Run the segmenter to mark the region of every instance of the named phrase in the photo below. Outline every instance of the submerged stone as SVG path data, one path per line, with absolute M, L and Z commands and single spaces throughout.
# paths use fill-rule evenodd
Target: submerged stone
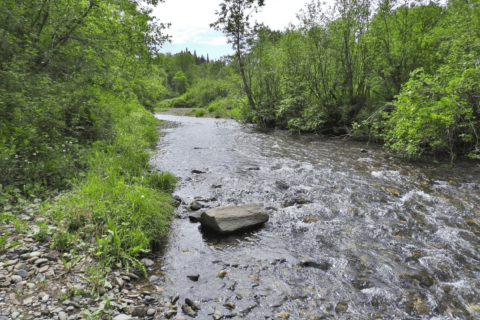
M 252 203 L 247 205 L 235 206 L 217 207 L 202 213 L 200 220 L 201 226 L 221 234 L 225 234 L 260 226 L 269 220 L 269 216 L 267 212 L 262 209 L 258 204 Z

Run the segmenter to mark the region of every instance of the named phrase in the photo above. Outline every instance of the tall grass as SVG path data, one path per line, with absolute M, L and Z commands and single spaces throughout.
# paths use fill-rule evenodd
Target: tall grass
M 114 120 L 114 138 L 108 142 L 97 142 L 89 159 L 90 170 L 83 176 L 75 180 L 73 190 L 61 197 L 49 211 L 58 226 L 58 232 L 54 237 L 54 246 L 60 249 L 68 249 L 71 242 L 79 239 L 85 241 L 96 237 L 97 251 L 111 262 L 131 261 L 142 252 L 147 252 L 153 243 L 161 241 L 168 232 L 174 209 L 170 195 L 175 187 L 176 179 L 171 174 L 151 172 L 148 163 L 152 151 L 150 150 L 158 140 L 157 120 L 134 99 L 119 98 L 109 94 L 103 94 L 101 102 L 105 108 L 111 109 Z M 101 242 L 102 248 L 97 247 Z

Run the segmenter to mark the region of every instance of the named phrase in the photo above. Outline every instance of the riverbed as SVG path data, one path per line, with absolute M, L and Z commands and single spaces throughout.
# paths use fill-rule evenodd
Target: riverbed
M 256 130 L 229 120 L 185 117 L 157 114 L 157 118 L 176 123 L 174 127 L 164 128 L 158 154 L 151 163 L 158 170 L 171 172 L 180 179 L 175 194 L 183 199 L 157 274 L 162 278 L 164 297 L 179 295 L 181 304 L 186 297 L 199 303 L 198 319 L 211 319 L 217 309 L 225 317 L 236 319 L 275 319 L 288 314 L 291 319 L 480 319 L 480 167 L 478 162 L 457 163 L 453 169 L 436 165 L 431 161 L 414 162 L 394 157 L 377 145 L 313 135 L 297 135 L 277 130 Z M 190 203 L 196 199 L 206 210 L 210 207 L 257 203 L 268 212 L 270 218 L 263 228 L 245 233 L 221 237 L 210 234 L 188 219 Z M 186 275 L 199 274 L 199 281 L 192 281 Z

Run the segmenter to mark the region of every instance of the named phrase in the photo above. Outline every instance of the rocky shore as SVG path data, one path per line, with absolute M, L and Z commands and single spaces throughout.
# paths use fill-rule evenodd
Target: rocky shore
M 38 231 L 35 222 L 40 223 L 46 222 L 44 218 L 35 218 L 26 214 L 20 217 L 22 228 L 8 221 L 1 225 L 0 234 L 3 238 L 0 254 L 0 320 L 21 319 L 31 320 L 38 319 L 72 320 L 81 319 L 104 319 L 127 320 L 140 317 L 168 319 L 177 315 L 178 308 L 176 304 L 179 297 L 163 298 L 159 276 L 145 277 L 141 271 L 120 269 L 110 270 L 102 270 L 95 268 L 98 262 L 86 252 L 63 253 L 50 249 L 52 239 L 48 236 L 40 240 L 34 236 Z M 159 264 L 148 258 L 140 260 L 149 271 L 158 268 Z M 185 305 L 191 308 L 197 304 L 190 300 Z M 179 320 L 186 319 L 178 315 L 175 319 Z

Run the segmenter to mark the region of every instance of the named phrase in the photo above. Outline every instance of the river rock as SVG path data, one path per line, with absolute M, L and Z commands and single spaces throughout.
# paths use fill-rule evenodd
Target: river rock
M 132 316 L 136 316 L 143 317 L 145 314 L 146 310 L 142 307 L 130 307 L 128 311 L 128 313 L 132 315 Z
M 151 260 L 147 258 L 145 258 L 141 260 L 141 262 L 144 266 L 148 268 L 148 267 L 152 267 L 155 264 L 154 261 Z
M 191 317 L 196 317 L 197 315 L 197 314 L 191 307 L 186 304 L 184 304 L 183 306 L 182 304 L 182 309 L 183 313 Z
M 116 316 L 112 319 L 115 320 L 130 320 L 133 318 L 129 316 L 124 314 L 120 314 Z
M 200 219 L 203 212 L 195 212 L 189 215 L 189 217 L 190 221 L 193 222 L 200 222 Z
M 199 210 L 203 207 L 199 202 L 195 201 L 193 201 L 190 205 L 190 209 L 194 211 L 198 211 Z
M 345 312 L 347 310 L 348 306 L 349 305 L 345 302 L 340 302 L 336 305 L 335 309 L 336 313 Z
M 167 319 L 169 319 L 175 315 L 177 314 L 177 310 L 171 309 L 173 310 L 170 310 L 166 312 L 164 313 L 166 314 L 164 314 Z
M 197 311 L 201 309 L 199 305 L 192 301 L 191 299 L 187 298 L 185 299 L 185 303 L 189 306 L 195 311 Z
M 196 275 L 187 275 L 187 279 L 188 278 L 193 281 L 198 281 L 199 277 L 199 274 L 194 274 Z
M 290 315 L 289 314 L 289 313 L 285 311 L 282 311 L 278 313 L 277 314 L 276 316 L 281 319 L 288 319 Z
M 247 229 L 261 225 L 269 220 L 268 213 L 262 209 L 258 204 L 253 203 L 245 205 L 220 207 L 214 208 L 202 213 L 200 221 L 203 227 L 214 231 L 221 234 L 225 234 Z
M 322 218 L 318 216 L 312 215 L 308 215 L 302 218 L 303 222 L 308 223 L 312 223 L 317 222 L 322 220 Z
M 67 320 L 68 317 L 66 313 L 62 312 L 61 312 L 59 313 L 58 314 L 59 320 Z

